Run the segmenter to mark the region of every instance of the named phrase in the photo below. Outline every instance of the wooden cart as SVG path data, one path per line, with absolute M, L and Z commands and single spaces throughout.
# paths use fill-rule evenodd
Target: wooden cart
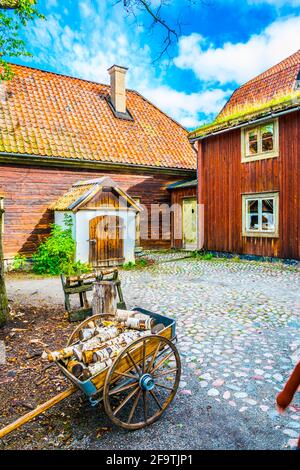
M 181 375 L 181 360 L 174 342 L 176 337 L 174 320 L 167 317 L 138 308 L 134 309 L 155 319 L 156 323 L 164 324 L 164 328 L 156 335 L 151 335 L 139 338 L 123 349 L 112 365 L 85 381 L 81 381 L 69 373 L 61 360 L 56 363 L 62 372 L 73 385 L 68 389 L 64 391 L 11 424 L 0 430 L 0 439 L 6 435 L 71 395 L 79 389 L 86 395 L 93 407 L 103 400 L 105 412 L 114 424 L 129 430 L 136 430 L 151 424 L 161 417 L 176 395 Z M 76 344 L 79 331 L 90 321 L 100 316 L 96 315 L 87 319 L 76 328 L 68 341 L 67 345 Z

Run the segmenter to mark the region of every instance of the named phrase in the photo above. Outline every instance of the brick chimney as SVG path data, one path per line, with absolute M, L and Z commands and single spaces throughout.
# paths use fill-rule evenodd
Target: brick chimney
M 128 69 L 125 67 L 114 65 L 108 69 L 110 76 L 111 96 L 110 94 L 111 101 L 116 113 L 126 114 L 126 88 L 125 81 L 126 73 Z

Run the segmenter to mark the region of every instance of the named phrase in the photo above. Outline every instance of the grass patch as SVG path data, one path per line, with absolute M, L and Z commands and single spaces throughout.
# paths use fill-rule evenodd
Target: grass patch
M 125 263 L 122 265 L 122 269 L 127 270 L 135 270 L 142 269 L 155 264 L 155 262 L 153 259 L 143 258 L 138 258 L 135 262 L 131 262 Z

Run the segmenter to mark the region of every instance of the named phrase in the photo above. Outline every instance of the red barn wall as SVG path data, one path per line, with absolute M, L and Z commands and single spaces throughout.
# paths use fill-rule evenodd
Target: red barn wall
M 115 173 L 107 171 L 101 171 L 57 168 L 53 167 L 24 166 L 0 164 L 0 194 L 4 194 L 5 213 L 4 224 L 4 258 L 12 258 L 17 252 L 31 255 L 43 238 L 49 234 L 49 224 L 53 222 L 53 212 L 47 208 L 54 202 L 77 181 L 86 179 L 97 178 L 105 175 L 110 177 L 132 196 L 139 197 L 144 205 L 150 210 L 151 204 L 171 204 L 170 193 L 164 188 L 172 183 L 187 178 L 187 174 L 183 174 L 182 178 L 178 176 L 171 176 L 164 174 L 145 174 L 137 170 L 133 173 Z M 170 229 L 163 233 L 160 224 L 155 224 L 152 220 L 148 225 L 149 240 L 141 240 L 141 245 L 145 248 L 169 248 L 171 243 Z M 151 237 L 151 228 L 153 233 L 159 236 L 158 240 Z M 145 217 L 142 211 L 141 218 Z
M 209 137 L 199 142 L 202 149 L 202 156 L 203 186 L 199 194 L 203 194 L 205 224 L 204 228 L 205 248 L 211 250 L 236 253 L 299 259 L 300 255 L 300 112 L 295 112 L 279 117 L 279 157 L 245 163 L 241 163 L 241 133 L 240 129 L 229 131 L 219 135 Z M 242 194 L 246 193 L 279 191 L 279 238 L 247 237 L 242 237 Z M 199 166 L 201 162 L 201 151 L 199 147 Z

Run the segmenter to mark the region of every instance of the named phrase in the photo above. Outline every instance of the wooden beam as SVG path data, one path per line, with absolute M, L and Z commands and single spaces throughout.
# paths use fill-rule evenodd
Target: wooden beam
M 87 169 L 112 172 L 117 171 L 124 173 L 145 174 L 162 174 L 172 176 L 181 176 L 189 178 L 192 178 L 196 176 L 196 169 L 168 167 L 163 167 L 147 165 L 142 165 L 126 163 L 107 162 L 101 161 L 89 161 L 81 159 L 75 159 L 60 157 L 53 157 L 32 155 L 12 154 L 4 152 L 0 152 L 0 163 L 15 165 L 15 164 L 24 166 L 28 165 L 52 167 L 74 168 Z

